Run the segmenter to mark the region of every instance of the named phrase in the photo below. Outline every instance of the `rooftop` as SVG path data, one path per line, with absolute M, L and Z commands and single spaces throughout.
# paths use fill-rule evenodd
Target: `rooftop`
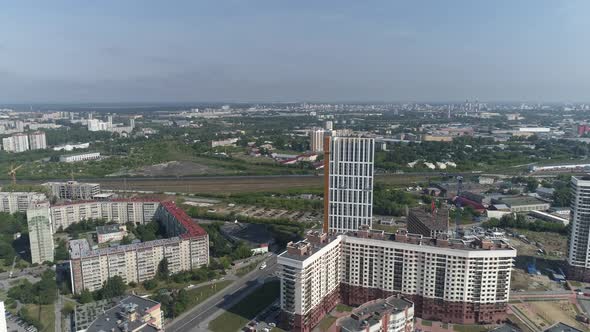
M 155 198 L 147 198 L 144 197 L 140 198 L 119 198 L 111 199 L 107 201 L 87 200 L 78 201 L 64 202 L 57 204 L 51 206 L 62 206 L 75 205 L 91 203 L 101 204 L 105 204 L 113 202 L 114 203 L 120 202 L 121 203 L 160 203 L 160 200 Z
M 117 233 L 122 231 L 122 227 L 124 227 L 124 226 L 117 224 L 109 224 L 111 225 L 97 226 L 96 228 L 96 232 L 99 234 L 104 234 Z
M 180 222 L 185 229 L 187 233 L 180 236 L 184 238 L 196 236 L 202 236 L 207 234 L 205 230 L 200 226 L 190 217 L 186 213 L 186 212 L 179 207 L 172 201 L 165 201 L 160 204 L 164 208 Z
M 516 206 L 529 205 L 548 204 L 550 204 L 546 202 L 537 198 L 529 196 L 515 196 L 511 197 L 503 197 L 499 199 L 496 200 L 496 201 L 507 205 L 511 207 Z
M 380 322 L 384 316 L 402 312 L 409 308 L 413 307 L 413 302 L 395 295 L 385 299 L 378 299 L 378 300 L 366 303 L 355 309 L 353 311 L 350 316 L 344 317 L 338 320 L 337 325 L 352 331 L 358 331 L 363 330 L 370 326 L 374 325 Z
M 365 228 L 360 230 L 343 234 L 345 236 L 355 238 L 364 238 L 402 243 L 406 243 L 415 245 L 471 251 L 492 250 L 515 250 L 507 242 L 499 238 L 484 236 L 471 236 L 458 239 L 450 238 L 444 234 L 440 235 L 436 238 L 425 237 L 420 234 L 412 234 L 403 229 L 398 230 L 395 234 L 382 231 Z M 311 231 L 307 233 L 306 239 L 296 242 L 291 242 L 287 244 L 287 250 L 278 256 L 295 260 L 304 261 L 310 256 L 316 253 L 328 244 L 337 239 L 341 235 L 335 235 L 329 236 L 316 231 Z
M 113 331 L 140 331 L 145 332 L 158 331 L 158 327 L 148 324 L 151 322 L 143 322 L 141 318 L 161 306 L 158 302 L 145 298 L 134 295 L 130 295 L 117 301 L 101 301 L 81 306 L 76 309 L 76 329 L 79 330 L 86 326 L 86 332 Z
M 80 247 L 73 247 L 70 242 L 70 253 L 71 259 L 76 259 L 113 254 L 116 253 L 121 253 L 132 250 L 145 249 L 151 248 L 155 246 L 159 246 L 169 244 L 173 244 L 180 241 L 180 237 L 173 237 L 171 238 L 154 240 L 145 242 L 129 244 L 130 245 L 121 245 L 112 247 L 102 248 L 92 250 L 89 245 L 85 246 L 82 244 L 75 243 Z M 87 241 L 83 239 L 78 241 L 84 241 L 87 243 Z

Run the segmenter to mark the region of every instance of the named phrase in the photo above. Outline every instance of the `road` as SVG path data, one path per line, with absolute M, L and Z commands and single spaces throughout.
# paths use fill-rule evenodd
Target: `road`
M 61 313 L 63 306 L 63 301 L 62 297 L 59 292 L 59 290 L 57 290 L 57 300 L 54 307 L 55 309 L 55 332 L 60 332 L 62 331 L 61 322 L 62 324 Z
M 264 270 L 257 269 L 238 279 L 227 287 L 168 324 L 165 329 L 170 332 L 181 332 L 196 331 L 203 332 L 208 331 L 207 327 L 208 323 L 224 311 L 232 306 L 250 293 L 266 279 L 273 276 L 277 266 L 276 261 L 276 257 L 274 255 L 266 260 L 267 266 Z

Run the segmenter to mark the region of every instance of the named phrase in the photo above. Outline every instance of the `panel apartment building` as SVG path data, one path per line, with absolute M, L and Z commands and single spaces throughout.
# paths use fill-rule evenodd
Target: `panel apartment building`
M 160 203 L 158 200 L 133 199 L 116 199 L 108 201 L 86 201 L 70 202 L 52 206 L 51 211 L 52 218 L 55 231 L 66 228 L 73 224 L 83 220 L 94 219 L 99 219 L 117 222 L 117 223 L 124 224 L 128 222 L 132 222 L 136 224 L 141 224 L 152 221 Z
M 29 237 L 31 256 L 31 260 L 33 264 L 38 263 L 40 264 L 46 261 L 53 262 L 54 260 L 54 251 L 53 232 L 49 206 L 49 202 L 39 202 L 33 204 L 27 211 L 27 224 L 29 233 Z
M 13 213 L 21 212 L 23 213 L 36 202 L 46 201 L 47 199 L 46 195 L 41 193 L 33 192 L 0 192 L 0 212 Z
M 92 250 L 86 240 L 78 240 L 70 241 L 71 273 L 73 292 L 78 294 L 85 289 L 92 291 L 100 289 L 108 278 L 119 276 L 127 283 L 132 282 L 141 282 L 151 279 L 156 275 L 158 264 L 166 257 L 170 273 L 176 273 L 204 266 L 209 263 L 209 241 L 207 232 L 198 225 L 183 211 L 171 202 L 162 202 L 158 208 L 155 217 L 165 228 L 169 238 L 128 245 Z
M 287 251 L 278 256 L 281 282 L 281 306 L 283 317 L 295 331 L 311 331 L 327 313 L 339 303 L 356 306 L 377 299 L 400 294 L 414 303 L 416 316 L 424 319 L 463 324 L 497 322 L 505 319 L 509 295 L 511 271 L 516 251 L 503 241 L 478 238 L 468 241 L 456 239 L 450 240 L 445 235 L 435 239 L 416 234 L 410 234 L 403 230 L 390 234 L 366 228 L 358 231 L 329 237 L 325 234 L 309 233 L 306 240 L 288 244 Z
M 100 184 L 96 183 L 82 183 L 75 181 L 69 181 L 65 182 L 48 182 L 43 184 L 43 186 L 47 187 L 50 191 L 53 196 L 60 199 L 75 200 L 91 200 L 96 195 L 101 193 Z
M 572 198 L 571 207 L 572 213 L 571 228 L 568 241 L 568 254 L 567 258 L 568 264 L 568 279 L 590 282 L 590 187 L 590 176 L 574 177 L 571 178 Z
M 324 196 L 329 198 L 325 199 L 324 214 L 324 233 L 338 233 L 357 230 L 364 225 L 372 226 L 372 218 L 373 184 L 374 160 L 374 139 L 370 138 L 351 136 L 326 136 L 324 144 L 324 172 L 329 175 L 325 178 L 324 189 Z

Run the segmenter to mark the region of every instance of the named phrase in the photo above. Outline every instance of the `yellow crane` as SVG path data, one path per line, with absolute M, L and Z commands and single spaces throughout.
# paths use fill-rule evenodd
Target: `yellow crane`
M 15 167 L 14 164 L 12 164 L 8 173 L 8 175 L 12 177 L 12 184 L 15 185 L 16 183 L 16 171 L 21 168 L 25 164 L 22 164 L 18 166 Z

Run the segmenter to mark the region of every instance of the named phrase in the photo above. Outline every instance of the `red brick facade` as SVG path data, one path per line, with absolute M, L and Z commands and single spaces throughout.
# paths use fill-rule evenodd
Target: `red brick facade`
M 429 320 L 441 321 L 445 323 L 468 324 L 495 324 L 503 322 L 507 319 L 507 303 L 485 304 L 462 302 L 455 302 L 445 301 L 437 299 L 425 298 L 421 296 L 401 294 L 406 298 L 414 303 L 415 316 L 421 318 Z M 339 287 L 327 297 L 306 316 L 295 315 L 292 325 L 292 331 L 303 332 L 309 332 L 320 322 L 322 318 L 338 304 L 341 303 L 352 306 L 358 306 L 370 301 L 391 296 L 395 293 L 375 288 L 369 288 L 357 286 L 353 286 L 341 283 Z
M 567 276 L 568 280 L 572 280 L 584 282 L 590 282 L 590 269 L 576 266 L 573 266 L 568 264 L 567 269 Z

